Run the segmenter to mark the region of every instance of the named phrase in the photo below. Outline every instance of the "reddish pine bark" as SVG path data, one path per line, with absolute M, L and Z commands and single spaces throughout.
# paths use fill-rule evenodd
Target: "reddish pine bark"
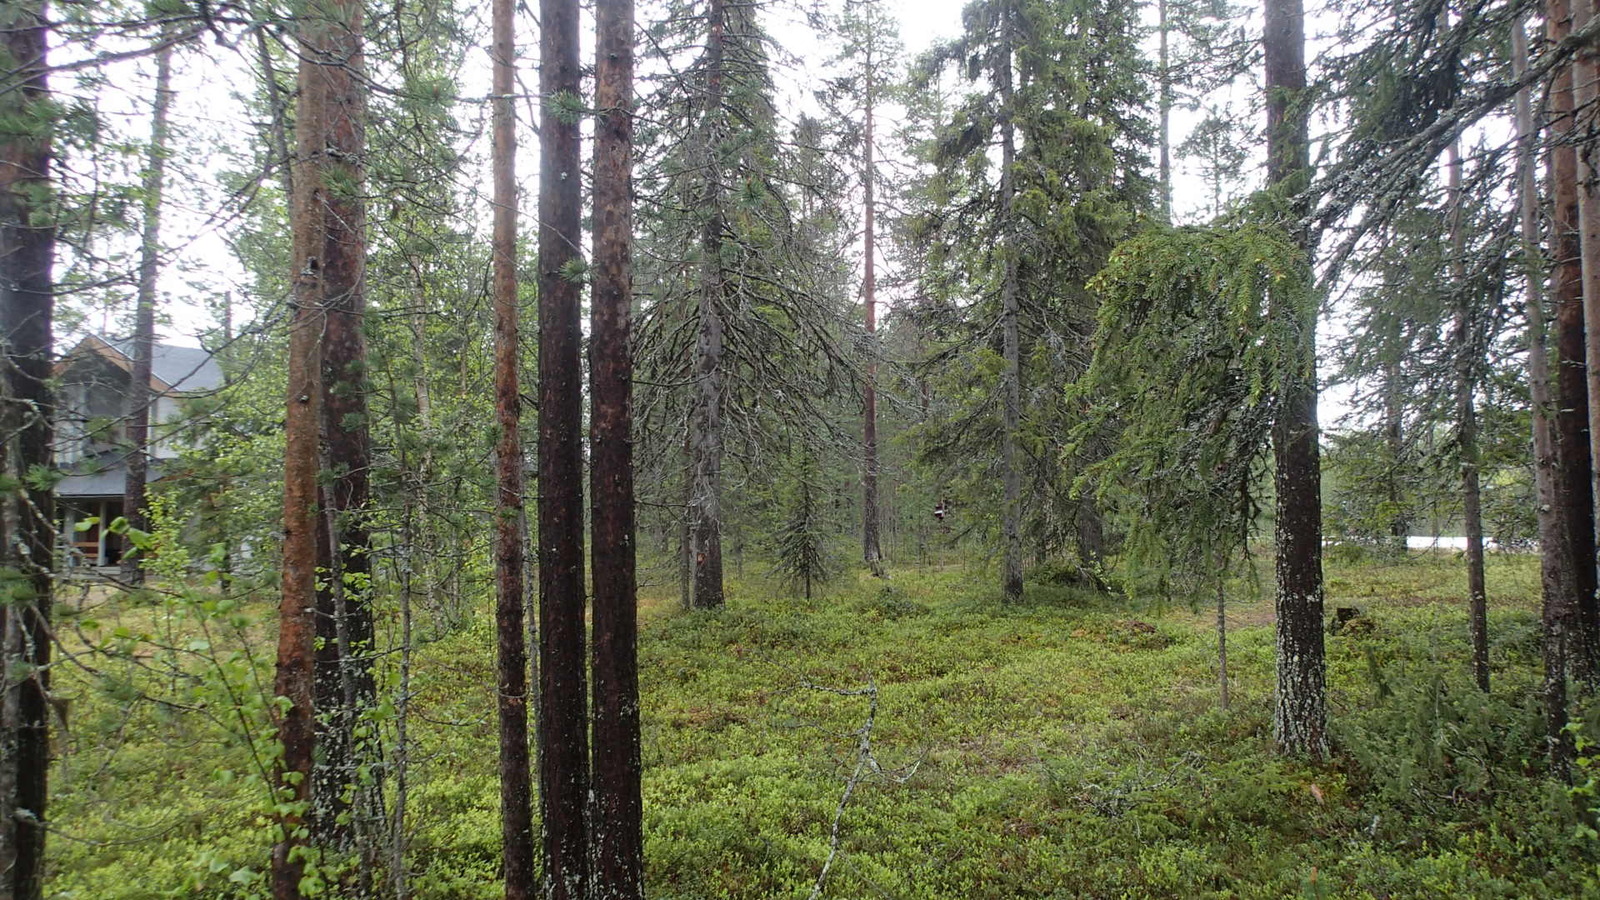
M 640 900 L 643 896 L 643 852 L 639 686 L 637 664 L 637 613 L 631 392 L 632 214 L 631 203 L 634 9 L 632 0 L 599 0 L 596 5 L 596 108 L 591 319 L 591 480 L 593 587 L 593 658 L 594 896 L 599 900 Z
M 494 181 L 493 276 L 495 335 L 495 390 L 498 437 L 496 448 L 497 484 L 495 545 L 499 758 L 503 875 L 507 900 L 526 900 L 536 895 L 529 740 L 528 673 L 524 583 L 525 554 L 522 531 L 524 511 L 523 451 L 520 434 L 519 315 L 516 246 L 518 214 L 515 174 L 515 44 L 513 0 L 493 0 L 493 177 Z
M 298 899 L 316 740 L 316 675 L 319 445 L 323 400 L 323 337 L 330 298 L 342 303 L 342 292 L 359 281 L 362 249 L 351 245 L 351 227 L 359 234 L 360 221 L 345 219 L 352 214 L 345 185 L 360 178 L 350 148 L 359 147 L 361 96 L 353 74 L 360 69 L 360 0 L 329 0 L 297 19 L 299 103 L 296 124 L 296 169 L 291 207 L 293 287 L 285 445 L 283 576 L 275 692 L 288 702 L 277 723 L 284 752 L 279 764 L 280 800 L 294 804 L 280 819 L 281 833 L 273 852 L 270 879 L 274 900 Z
M 1574 132 L 1574 66 L 1568 65 L 1554 71 L 1547 96 L 1549 196 L 1551 201 L 1549 244 L 1551 299 L 1555 310 L 1554 335 L 1556 355 L 1554 385 L 1557 402 L 1554 427 L 1556 461 L 1556 507 L 1562 529 L 1566 532 L 1564 565 L 1575 616 L 1566 651 L 1573 676 L 1592 690 L 1600 678 L 1600 610 L 1596 604 L 1596 576 L 1594 546 L 1594 513 L 1591 480 L 1582 265 L 1579 229 L 1578 154 L 1570 139 Z M 1549 0 L 1546 6 L 1547 34 L 1553 44 L 1572 33 L 1572 0 Z
M 538 530 L 540 609 L 540 708 L 539 751 L 545 897 L 549 900 L 572 900 L 586 896 L 589 868 L 586 811 L 589 789 L 585 633 L 585 588 L 583 552 L 580 279 L 581 206 L 579 9 L 576 0 L 541 0 L 541 186 L 539 208 L 539 475 Z
M 328 84 L 327 117 L 323 125 L 328 190 L 318 208 L 323 230 L 322 303 L 323 307 L 321 429 L 325 468 L 331 475 L 322 491 L 319 524 L 319 566 L 326 572 L 319 592 L 317 620 L 322 649 L 318 652 L 315 703 L 318 710 L 318 765 L 313 785 L 314 831 L 319 845 L 347 847 L 352 835 L 352 826 L 338 821 L 349 811 L 348 795 L 358 787 L 359 756 L 369 748 L 357 747 L 355 732 L 360 712 L 373 704 L 376 690 L 372 670 L 373 623 L 368 589 L 371 541 L 366 521 L 371 461 L 367 403 L 365 304 L 366 209 L 360 186 L 364 183 L 365 109 L 362 20 L 360 0 L 338 0 L 323 72 Z M 357 816 L 370 815 L 370 809 L 357 809 Z

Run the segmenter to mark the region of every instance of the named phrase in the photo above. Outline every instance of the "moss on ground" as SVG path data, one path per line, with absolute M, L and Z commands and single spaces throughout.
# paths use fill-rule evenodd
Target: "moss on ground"
M 857 575 L 804 602 L 762 583 L 737 583 L 724 613 L 680 613 L 663 597 L 647 598 L 641 637 L 649 888 L 653 899 L 806 898 L 827 855 L 842 792 L 859 763 L 860 734 L 876 693 L 870 759 L 839 821 L 839 849 L 824 896 L 843 898 L 1379 898 L 1600 896 L 1588 801 L 1543 778 L 1532 689 L 1537 676 L 1536 560 L 1496 556 L 1490 574 L 1496 691 L 1485 699 L 1468 682 L 1461 564 L 1446 553 L 1395 563 L 1347 563 L 1329 567 L 1329 605 L 1359 605 L 1370 626 L 1329 638 L 1330 700 L 1339 752 L 1324 765 L 1275 759 L 1271 751 L 1272 601 L 1246 581 L 1230 590 L 1234 708 L 1218 710 L 1212 612 L 1043 586 L 1017 607 L 1002 607 L 985 574 L 962 569 L 896 571 L 888 582 Z M 260 627 L 248 622 L 207 636 L 215 649 L 176 656 L 177 677 L 138 639 L 188 646 L 203 615 L 173 620 L 162 604 L 121 609 L 116 602 L 77 618 L 83 641 L 125 654 L 58 670 L 59 691 L 74 698 L 75 722 L 55 779 L 53 896 L 86 898 L 257 897 L 269 834 L 262 811 L 260 709 L 231 710 L 228 699 L 265 671 Z M 410 858 L 418 900 L 499 897 L 491 620 L 486 614 L 418 650 L 413 686 Z M 252 607 L 257 620 L 271 613 L 265 598 Z

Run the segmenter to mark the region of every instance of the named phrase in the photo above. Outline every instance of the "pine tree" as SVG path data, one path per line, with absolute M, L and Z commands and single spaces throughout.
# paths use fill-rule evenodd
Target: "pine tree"
M 312 829 L 317 844 L 347 849 L 355 836 L 367 837 L 375 825 L 377 798 L 372 784 L 362 784 L 360 769 L 374 758 L 373 746 L 356 738 L 360 715 L 375 704 L 376 688 L 372 669 L 374 630 L 371 603 L 370 473 L 372 469 L 366 336 L 368 251 L 365 160 L 368 154 L 364 11 L 359 0 L 337 7 L 338 44 L 321 63 L 328 78 L 328 119 L 323 150 L 331 162 L 323 171 L 323 190 L 312 197 L 322 221 L 317 265 L 321 295 L 320 466 L 324 473 L 318 487 L 318 581 L 315 704 L 318 714 L 316 764 L 312 787 Z
M 536 893 L 530 775 L 527 634 L 525 630 L 523 451 L 520 426 L 521 390 L 519 379 L 519 318 L 517 260 L 518 205 L 515 177 L 515 20 L 512 0 L 495 0 L 493 7 L 493 179 L 494 183 L 493 276 L 496 442 L 495 569 L 502 865 L 506 900 L 530 900 Z
M 150 388 L 158 282 L 161 260 L 161 218 L 166 162 L 170 149 L 168 117 L 172 99 L 171 80 L 174 46 L 168 45 L 157 52 L 150 144 L 144 174 L 140 252 L 130 386 L 127 398 L 127 434 L 130 445 L 125 473 L 123 506 L 129 528 L 149 532 L 150 526 L 146 510 L 146 494 L 153 392 Z M 129 553 L 121 561 L 121 575 L 127 583 L 142 584 L 144 569 L 138 553 Z
M 1588 380 L 1585 367 L 1584 288 L 1579 213 L 1579 167 L 1577 147 L 1571 137 L 1577 130 L 1574 89 L 1575 65 L 1567 64 L 1553 71 L 1547 95 L 1546 128 L 1550 136 L 1547 166 L 1551 210 L 1549 231 L 1550 293 L 1555 312 L 1553 330 L 1556 355 L 1553 382 L 1557 399 L 1554 436 L 1558 465 L 1556 498 L 1570 558 L 1566 563 L 1575 605 L 1575 630 L 1570 636 L 1568 661 L 1575 679 L 1592 689 L 1600 683 L 1600 602 L 1597 598 L 1597 572 L 1595 564 L 1595 512 L 1590 457 Z M 1558 43 L 1572 34 L 1574 0 L 1547 0 L 1545 16 L 1548 39 Z
M 889 62 L 899 55 L 900 43 L 878 0 L 864 0 L 847 5 L 839 27 L 845 43 L 839 59 L 846 67 L 842 76 L 834 80 L 834 96 L 829 99 L 834 108 L 847 104 L 851 108 L 838 110 L 850 119 L 860 116 L 860 178 L 863 196 L 861 296 L 868 351 L 862 387 L 863 405 L 862 472 L 862 526 L 863 560 L 875 574 L 884 575 L 879 488 L 878 370 L 877 333 L 879 315 L 877 262 L 880 251 L 878 234 L 879 178 L 877 154 L 877 115 L 890 86 L 885 71 Z
M 53 271 L 56 232 L 51 215 L 51 181 L 54 156 L 46 13 L 44 3 L 13 3 L 5 7 L 0 52 L 6 72 L 0 103 L 14 131 L 0 149 L 0 337 L 4 342 L 5 369 L 0 384 L 0 426 L 6 435 L 0 467 L 0 588 L 8 599 L 0 608 L 0 832 L 0 895 L 17 900 L 39 900 L 43 895 L 50 738 L 51 591 L 55 535 L 53 497 L 42 477 L 51 460 L 52 366 L 55 286 Z
M 641 723 L 637 652 L 637 596 L 632 387 L 632 189 L 634 90 L 634 10 L 632 0 L 603 0 L 596 6 L 596 130 L 594 156 L 594 238 L 591 310 L 591 471 L 593 582 L 593 822 L 594 896 L 599 900 L 643 900 L 643 855 Z
M 588 895 L 590 845 L 586 810 L 590 799 L 585 609 L 580 288 L 584 266 L 581 256 L 580 97 L 582 66 L 579 54 L 579 12 L 576 0 L 541 0 L 540 111 L 541 146 L 538 248 L 539 292 L 539 486 L 537 539 L 539 550 L 539 731 L 540 806 L 543 835 L 543 895 L 549 900 L 580 900 Z

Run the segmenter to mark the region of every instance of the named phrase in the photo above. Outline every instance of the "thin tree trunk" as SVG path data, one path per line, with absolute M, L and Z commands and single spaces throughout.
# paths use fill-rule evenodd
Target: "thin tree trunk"
M 999 73 L 1001 152 L 1000 207 L 1001 233 L 1010 240 L 1000 250 L 1004 260 L 1002 291 L 1003 370 L 1001 376 L 1002 408 L 1002 476 L 1004 496 L 1001 520 L 1003 549 L 1002 570 L 1002 598 L 1004 602 L 1021 602 L 1024 582 L 1021 536 L 1021 481 L 1019 439 L 1021 417 L 1018 248 L 1011 245 L 1015 239 L 1015 146 L 1013 74 L 1011 61 L 1013 18 L 1015 14 L 1010 2 L 1004 2 L 1001 15 L 1001 59 Z
M 409 799 L 409 715 L 410 711 L 413 634 L 413 599 L 419 554 L 413 552 L 401 561 L 403 577 L 398 599 L 401 630 L 395 705 L 395 744 L 392 761 L 393 806 L 390 827 L 389 863 L 390 885 L 396 900 L 410 900 L 411 890 L 406 860 L 408 844 L 407 820 Z M 404 502 L 401 536 L 408 550 L 414 551 L 420 533 L 417 511 L 417 500 L 423 489 L 420 482 Z
M 26 486 L 25 473 L 51 462 L 52 375 L 55 229 L 49 214 L 53 129 L 47 73 L 47 27 L 43 3 L 13 3 L 0 16 L 0 37 L 9 68 L 0 103 L 10 120 L 38 127 L 10 128 L 11 138 L 0 144 L 0 337 L 5 367 L 0 376 L 0 432 L 11 438 L 0 442 L 0 472 L 12 485 L 0 498 L 0 584 L 9 599 L 0 609 L 0 831 L 0 899 L 37 900 L 43 895 L 47 778 L 51 758 L 49 730 L 51 571 L 56 539 L 52 493 Z
M 590 789 L 585 637 L 584 516 L 583 508 L 581 323 L 579 286 L 581 194 L 580 121 L 575 108 L 582 103 L 578 3 L 574 0 L 541 0 L 539 264 L 539 491 L 538 498 L 540 689 L 539 757 L 545 900 L 576 900 L 587 896 L 590 850 L 586 817 Z
M 1227 567 L 1224 559 L 1220 559 L 1216 577 L 1216 621 L 1218 661 L 1219 706 L 1226 711 L 1230 706 L 1230 682 L 1228 664 L 1226 602 L 1226 581 Z
M 281 185 L 286 201 L 290 201 L 293 194 L 293 165 L 288 144 L 286 103 L 275 66 L 273 62 L 266 28 L 256 28 L 255 33 L 257 54 L 270 112 L 272 116 L 268 133 L 275 154 Z
M 1567 645 L 1575 604 L 1571 593 L 1568 538 L 1557 511 L 1557 467 L 1551 413 L 1554 407 L 1542 286 L 1544 271 L 1539 239 L 1539 199 L 1536 156 L 1540 130 L 1536 122 L 1531 88 L 1524 88 L 1515 95 L 1518 136 L 1517 174 L 1522 245 L 1525 267 L 1525 309 L 1528 326 L 1528 360 L 1538 522 L 1541 547 L 1543 694 L 1548 752 L 1553 772 L 1563 779 L 1568 775 L 1573 749 L 1564 729 L 1567 723 Z M 1519 79 L 1528 66 L 1528 41 L 1522 20 L 1512 28 L 1513 71 Z
M 525 554 L 522 527 L 524 512 L 524 460 L 520 426 L 519 327 L 517 260 L 518 201 L 515 177 L 515 25 L 513 0 L 494 0 L 493 7 L 493 282 L 494 292 L 497 501 L 495 538 L 496 554 L 497 704 L 499 723 L 499 764 L 503 874 L 506 900 L 528 900 L 537 894 L 533 832 L 528 699 L 529 666 L 526 625 Z
M 599 0 L 596 5 L 596 90 L 591 337 L 591 475 L 593 582 L 593 651 L 594 895 L 597 900 L 643 900 L 642 768 L 637 650 L 637 594 L 631 388 L 633 52 L 634 0 Z
M 878 483 L 879 477 L 877 451 L 877 383 L 875 234 L 876 216 L 875 188 L 876 183 L 874 133 L 876 59 L 873 54 L 876 33 L 874 24 L 867 35 L 866 81 L 864 92 L 863 188 L 864 192 L 864 326 L 870 344 L 863 390 L 864 412 L 863 437 L 863 559 L 875 576 L 883 577 L 884 573 L 880 536 Z
M 1316 362 L 1317 303 L 1297 292 L 1279 290 L 1272 295 L 1269 315 L 1292 324 L 1298 336 L 1295 371 L 1284 386 L 1280 412 L 1272 433 L 1276 469 L 1277 683 L 1274 727 L 1280 753 L 1321 757 L 1328 751 L 1326 711 L 1321 548 L 1320 469 L 1318 442 Z M 1289 196 L 1290 220 L 1301 221 L 1309 179 L 1303 10 L 1301 0 L 1265 0 L 1264 38 L 1268 124 L 1268 184 Z M 1310 257 L 1309 235 L 1297 228 L 1293 238 Z M 1302 278 L 1311 281 L 1309 259 L 1302 262 Z
M 701 279 L 698 302 L 698 331 L 695 351 L 694 404 L 690 425 L 691 488 L 689 494 L 689 560 L 693 574 L 692 603 L 696 609 L 718 609 L 725 603 L 721 541 L 721 469 L 723 453 L 723 298 L 726 288 L 722 257 L 725 232 L 721 162 L 719 152 L 722 134 L 727 16 L 725 0 L 708 0 L 708 33 L 704 63 L 703 116 L 695 149 L 702 174 L 700 206 L 704 219 L 701 237 Z
M 693 579 L 694 569 L 692 563 L 693 556 L 690 519 L 693 502 L 694 472 L 691 437 L 686 435 L 683 450 L 683 479 L 682 484 L 683 502 L 677 527 L 678 575 L 681 605 L 685 610 L 694 608 Z
M 1554 385 L 1558 403 L 1554 424 L 1558 466 L 1556 500 L 1563 529 L 1567 532 L 1567 576 L 1575 605 L 1575 630 L 1568 645 L 1568 663 L 1576 680 L 1591 691 L 1600 677 L 1600 611 L 1596 605 L 1596 576 L 1594 546 L 1594 502 L 1592 497 L 1582 268 L 1579 217 L 1578 152 L 1572 141 L 1577 132 L 1574 120 L 1574 68 L 1569 65 L 1554 71 L 1548 93 L 1547 127 L 1550 133 L 1548 166 L 1552 209 L 1550 232 L 1551 290 L 1555 313 L 1556 360 Z M 1559 42 L 1572 32 L 1572 0 L 1547 0 L 1546 15 L 1549 40 Z
M 1401 367 L 1398 360 L 1402 352 L 1401 343 L 1405 339 L 1400 326 L 1395 331 L 1396 340 L 1389 352 L 1394 355 L 1384 364 L 1382 389 L 1384 402 L 1384 436 L 1389 455 L 1385 482 L 1386 498 L 1394 511 L 1388 529 L 1396 552 L 1403 553 L 1408 547 L 1410 524 L 1405 505 L 1406 499 L 1402 486 L 1402 470 L 1405 460 L 1405 442 Z
M 1455 372 L 1456 441 L 1459 454 L 1469 598 L 1469 622 L 1475 682 L 1484 693 L 1489 690 L 1486 584 L 1484 566 L 1484 540 L 1481 508 L 1480 457 L 1475 397 L 1482 352 L 1477 337 L 1476 313 L 1466 284 L 1465 259 L 1466 245 L 1459 144 L 1452 144 L 1447 151 L 1448 186 L 1451 199 L 1450 237 L 1452 286 L 1456 299 L 1454 334 Z
M 160 229 L 166 162 L 169 151 L 168 115 L 172 97 L 171 74 L 174 45 L 169 43 L 156 56 L 156 80 L 152 114 L 151 139 L 143 178 L 142 227 L 129 394 L 127 398 L 127 434 L 130 443 L 124 481 L 124 514 L 131 529 L 149 531 L 146 483 L 149 461 L 151 405 L 154 397 L 151 384 L 158 278 L 160 270 Z M 126 583 L 141 584 L 145 578 L 141 554 L 129 552 L 121 559 L 121 576 Z

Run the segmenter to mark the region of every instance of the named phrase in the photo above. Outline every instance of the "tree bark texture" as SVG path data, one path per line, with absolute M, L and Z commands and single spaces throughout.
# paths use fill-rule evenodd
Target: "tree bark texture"
M 541 146 L 538 259 L 539 271 L 539 489 L 538 514 L 540 641 L 540 704 L 539 753 L 545 898 L 567 900 L 586 897 L 589 877 L 589 845 L 586 814 L 590 788 L 586 672 L 582 418 L 582 383 L 580 302 L 581 174 L 579 122 L 582 102 L 578 3 L 574 0 L 541 0 L 540 126 Z
M 634 0 L 598 0 L 596 7 L 596 67 L 592 297 L 591 302 L 591 469 L 593 605 L 593 793 L 594 897 L 598 900 L 643 900 L 642 752 L 637 653 L 637 597 L 631 389 L 633 56 Z
M 168 118 L 172 96 L 171 83 L 173 44 L 167 44 L 157 53 L 155 92 L 152 102 L 151 136 L 142 183 L 143 192 L 140 255 L 129 390 L 126 411 L 129 448 L 125 472 L 123 509 L 130 528 L 148 532 L 149 524 L 146 484 L 150 455 L 151 404 L 154 398 L 151 383 L 158 281 L 160 271 L 162 198 L 165 185 L 165 169 L 170 144 Z M 125 553 L 121 563 L 121 576 L 126 583 L 142 584 L 144 573 L 141 553 Z
M 863 159 L 864 223 L 863 299 L 864 311 L 864 327 L 869 343 L 865 382 L 863 386 L 863 559 L 876 576 L 883 574 L 880 528 L 877 417 L 876 274 L 875 265 L 876 241 L 876 173 L 874 134 L 876 59 L 873 52 L 876 31 L 869 33 L 865 71 Z
M 1544 261 L 1540 251 L 1540 201 L 1537 183 L 1537 149 L 1540 138 L 1531 88 L 1524 88 L 1516 94 L 1515 106 L 1518 134 L 1517 172 L 1520 229 L 1525 266 L 1525 308 L 1528 332 L 1528 361 L 1539 538 L 1541 545 L 1542 638 L 1541 645 L 1545 673 L 1542 688 L 1547 747 L 1552 771 L 1565 778 L 1572 758 L 1572 745 L 1564 731 L 1567 720 L 1567 647 L 1576 605 L 1569 580 L 1571 553 L 1558 508 L 1558 462 L 1555 449 L 1553 384 L 1549 368 L 1548 340 L 1543 291 Z M 1514 77 L 1520 77 L 1528 68 L 1528 41 L 1523 23 L 1519 20 L 1512 29 Z
M 1007 245 L 1000 248 L 1003 259 L 1001 301 L 1003 366 L 1001 376 L 1002 425 L 1001 429 L 1003 498 L 1001 517 L 1002 543 L 1002 598 L 1004 602 L 1019 602 L 1023 596 L 1024 580 L 1021 538 L 1021 479 L 1019 442 L 1021 423 L 1020 353 L 1020 307 L 1018 261 L 1019 248 L 1013 245 L 1016 239 L 1015 184 L 1013 169 L 1016 164 L 1015 130 L 1012 118 L 1015 101 L 1012 64 L 1012 35 L 1014 12 L 1010 3 L 1002 4 L 999 80 L 1001 149 L 1000 204 L 1001 234 L 1005 236 Z
M 724 380 L 724 295 L 726 291 L 723 254 L 725 241 L 724 194 L 719 147 L 724 135 L 724 84 L 728 14 L 725 0 L 707 0 L 707 44 L 702 63 L 704 107 L 694 150 L 701 173 L 699 212 L 705 217 L 701 234 L 701 280 L 698 297 L 693 400 L 689 433 L 690 466 L 691 472 L 688 513 L 689 559 L 693 575 L 692 604 L 696 609 L 718 609 L 725 604 L 721 539 L 721 469 L 724 450 L 723 408 Z
M 507 900 L 531 900 L 537 893 L 532 812 L 532 789 L 528 700 L 529 664 L 526 633 L 525 554 L 522 523 L 524 515 L 524 458 L 521 436 L 519 360 L 519 309 L 517 259 L 518 201 L 515 177 L 515 0 L 493 0 L 493 120 L 493 277 L 497 487 L 495 543 L 497 658 L 497 697 L 503 878 Z
M 1584 324 L 1586 388 L 1589 449 L 1590 495 L 1590 540 L 1586 571 L 1596 572 L 1596 522 L 1600 520 L 1600 172 L 1595 163 L 1592 136 L 1597 124 L 1595 104 L 1600 98 L 1600 58 L 1591 45 L 1574 56 L 1574 104 L 1580 118 L 1573 123 L 1574 133 L 1582 136 L 1586 146 L 1583 152 L 1574 152 L 1578 159 L 1578 224 Z M 1582 642 L 1589 689 L 1593 691 L 1600 676 L 1600 597 L 1580 597 L 1580 620 L 1585 633 Z M 1574 0 L 1574 29 L 1584 28 L 1595 15 L 1595 0 Z M 1600 585 L 1588 585 L 1592 589 L 1600 592 Z
M 1394 328 L 1395 346 L 1395 357 L 1384 365 L 1382 391 L 1384 406 L 1383 428 L 1388 455 L 1385 482 L 1386 497 L 1394 512 L 1387 529 L 1397 553 L 1403 553 L 1407 548 L 1410 525 L 1402 479 L 1403 466 L 1406 458 L 1404 412 L 1401 367 L 1398 360 L 1402 326 Z
M 0 473 L 9 483 L 0 497 L 0 585 L 10 598 L 0 610 L 0 805 L 0 899 L 37 900 L 43 896 L 44 852 L 47 829 L 47 775 L 51 759 L 49 730 L 51 573 L 56 534 L 51 492 L 28 485 L 24 477 L 34 466 L 48 466 L 51 460 L 52 370 L 54 297 L 53 271 L 55 236 L 49 193 L 53 154 L 47 73 L 47 31 L 44 3 L 12 3 L 0 15 L 0 40 L 7 74 L 0 104 L 12 122 L 27 122 L 31 129 L 15 129 L 0 146 L 0 336 L 6 369 L 0 375 L 0 433 L 14 437 L 0 443 Z
M 1282 388 L 1281 407 L 1272 431 L 1275 466 L 1276 510 L 1276 547 L 1277 683 L 1274 728 L 1280 753 L 1321 757 L 1328 751 L 1326 714 L 1321 549 L 1320 470 L 1318 443 L 1316 365 L 1316 304 L 1308 299 L 1292 304 L 1280 290 L 1272 299 L 1269 314 L 1293 324 L 1296 371 Z M 1272 189 L 1287 194 L 1291 220 L 1302 220 L 1309 177 L 1303 8 L 1300 0 L 1265 0 L 1264 37 L 1268 123 L 1268 182 Z M 1293 238 L 1310 256 L 1309 236 L 1298 228 Z M 1311 278 L 1308 259 L 1303 277 Z
M 694 469 L 692 451 L 692 433 L 686 430 L 682 460 L 682 516 L 677 524 L 678 578 L 681 604 L 684 609 L 694 609 L 693 593 L 694 573 L 690 514 L 694 507 L 693 501 Z
M 318 844 L 347 849 L 352 836 L 372 831 L 376 798 L 370 786 L 358 785 L 359 764 L 374 748 L 359 746 L 355 735 L 360 715 L 376 701 L 372 657 L 374 631 L 370 599 L 371 541 L 367 522 L 371 460 L 367 402 L 365 311 L 366 212 L 363 194 L 366 100 L 363 48 L 363 14 L 360 0 L 330 2 L 330 39 L 319 60 L 328 91 L 322 138 L 324 193 L 316 212 L 322 219 L 321 300 L 323 315 L 320 427 L 326 473 L 320 519 L 319 564 L 325 571 L 318 597 L 317 627 L 321 645 L 317 660 L 318 760 L 313 784 L 313 833 Z M 340 821 L 349 813 L 354 815 L 349 825 Z
M 1456 444 L 1459 457 L 1463 523 L 1467 541 L 1465 560 L 1467 567 L 1470 636 L 1475 684 L 1486 693 L 1489 689 L 1487 610 L 1478 433 L 1475 398 L 1483 352 L 1479 335 L 1478 314 L 1466 283 L 1465 262 L 1466 243 L 1461 172 L 1462 165 L 1458 143 L 1450 146 L 1447 152 L 1448 185 L 1451 202 L 1450 225 L 1450 265 L 1455 303 L 1453 336 L 1455 377 Z
M 1547 96 L 1548 162 L 1551 225 L 1548 237 L 1556 355 L 1554 382 L 1557 405 L 1554 420 L 1555 450 L 1558 464 L 1556 501 L 1562 527 L 1567 533 L 1565 563 L 1575 611 L 1575 630 L 1568 638 L 1568 663 L 1575 678 L 1592 690 L 1600 676 L 1600 609 L 1596 605 L 1596 576 L 1594 546 L 1594 513 L 1591 480 L 1581 247 L 1579 223 L 1578 151 L 1572 142 L 1577 132 L 1574 120 L 1574 67 L 1569 65 L 1554 71 Z M 1551 42 L 1559 42 L 1572 32 L 1572 0 L 1548 0 L 1546 7 L 1547 33 Z
M 279 817 L 280 833 L 271 858 L 270 883 L 274 900 L 298 900 L 308 834 L 307 819 L 315 749 L 315 650 L 317 633 L 318 489 L 322 385 L 322 334 L 325 324 L 323 279 L 331 256 L 340 255 L 331 243 L 324 210 L 336 188 L 331 182 L 339 162 L 328 155 L 328 126 L 341 77 L 336 70 L 342 29 L 336 5 L 312 6 L 297 22 L 299 100 L 296 121 L 295 193 L 291 199 L 292 287 L 285 430 L 284 510 L 279 634 L 274 692 L 287 703 L 276 723 L 283 748 L 278 770 L 278 800 L 288 807 Z

